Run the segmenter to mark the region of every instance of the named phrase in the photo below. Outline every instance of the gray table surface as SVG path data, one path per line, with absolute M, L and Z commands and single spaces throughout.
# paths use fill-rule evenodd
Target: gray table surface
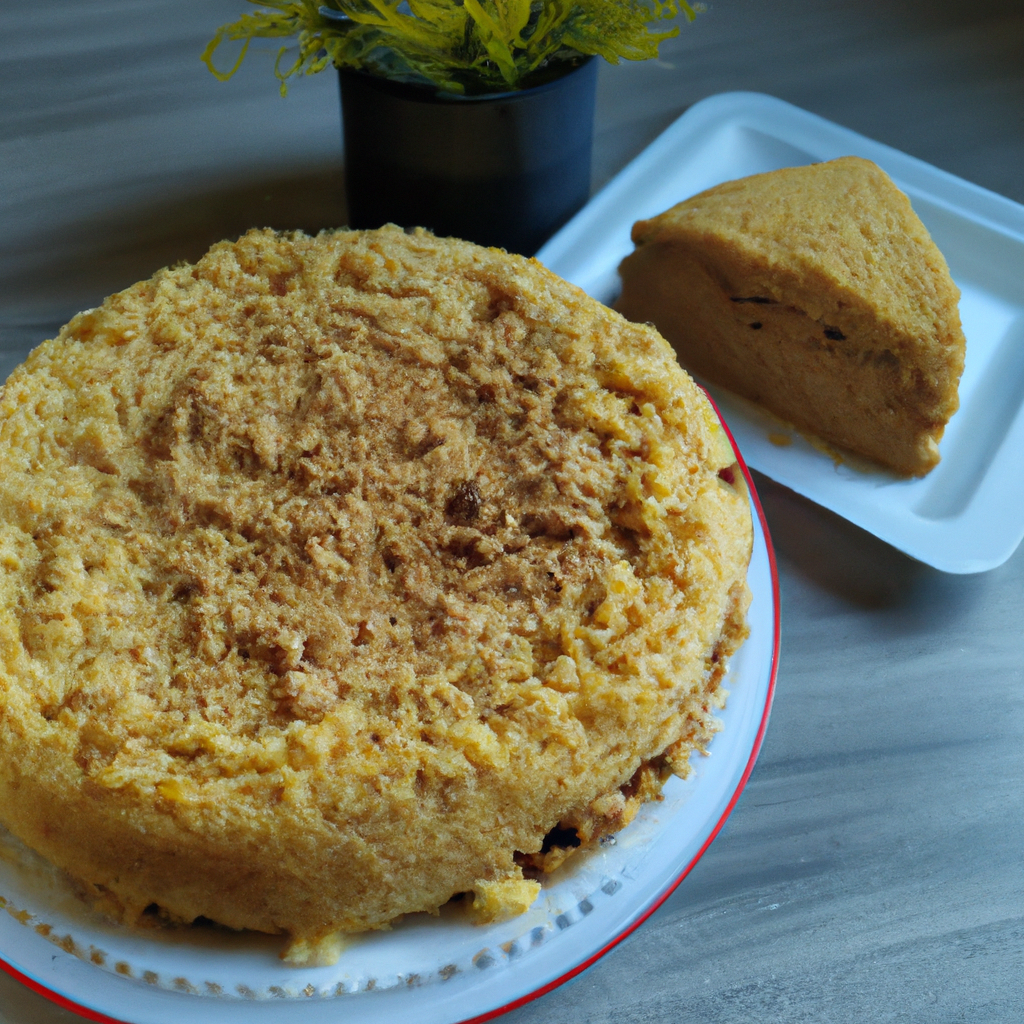
M 758 483 L 779 557 L 783 610 L 782 660 L 773 715 L 759 762 L 731 819 L 689 878 L 646 924 L 577 980 L 509 1014 L 507 1022 L 823 1021 L 1021 1021 L 1024 1005 L 1024 551 L 982 576 L 947 576 L 924 566 L 760 476 Z M 6 0 L 0 14 L 0 374 L 76 312 L 172 261 L 197 257 L 209 243 L 255 224 L 313 229 L 344 223 L 337 86 L 330 74 L 295 82 L 288 100 L 278 99 L 267 52 L 253 54 L 230 84 L 214 82 L 197 59 L 207 36 L 245 7 L 240 0 L 37 0 L 29 5 Z M 895 0 L 886 4 L 841 0 L 717 0 L 651 63 L 601 68 L 594 180 L 599 186 L 694 101 L 720 91 L 747 89 L 771 93 L 1017 200 L 1024 201 L 1024 12 L 1018 0 Z M 0 973 L 0 1023 L 39 1024 L 78 1020 Z

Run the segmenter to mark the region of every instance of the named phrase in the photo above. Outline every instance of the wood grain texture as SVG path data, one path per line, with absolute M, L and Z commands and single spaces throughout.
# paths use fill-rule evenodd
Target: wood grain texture
M 757 479 L 781 563 L 784 647 L 774 712 L 759 764 L 732 818 L 697 868 L 647 924 L 573 983 L 508 1015 L 508 1024 L 663 1024 L 683 1022 L 1019 1021 L 1024 1012 L 1024 551 L 990 574 L 954 578 L 927 568 L 764 478 Z M 178 0 L 38 0 L 30 5 L 0 5 L 0 360 L 1 374 L 81 308 L 177 259 L 197 257 L 211 241 L 255 225 L 314 228 L 344 223 L 338 102 L 333 75 L 298 81 L 283 101 L 268 68 L 273 56 L 254 52 L 235 80 L 223 85 L 208 76 L 197 56 L 214 28 L 243 9 L 241 0 L 182 3 Z M 1024 12 L 1018 0 L 908 0 L 876 5 L 846 0 L 717 0 L 652 63 L 601 68 L 594 183 L 608 179 L 690 104 L 718 91 L 745 89 L 769 92 L 1012 198 L 1024 202 Z M 77 1020 L 0 974 L 0 1023 L 47 1024 Z

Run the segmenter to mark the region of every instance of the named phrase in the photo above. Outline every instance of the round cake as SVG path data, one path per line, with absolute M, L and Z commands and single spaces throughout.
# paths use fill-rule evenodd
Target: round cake
M 331 934 L 378 928 L 408 912 L 435 911 L 457 893 L 471 893 L 483 917 L 524 911 L 538 891 L 534 878 L 574 848 L 623 825 L 669 769 L 686 774 L 688 757 L 710 739 L 725 661 L 743 639 L 752 523 L 742 477 L 713 409 L 653 328 L 631 324 L 530 260 L 451 239 L 393 228 L 309 236 L 256 231 L 136 285 L 77 317 L 11 375 L 0 396 L 0 823 L 71 875 L 87 895 L 123 920 L 197 920 L 287 935 L 295 958 L 309 960 Z

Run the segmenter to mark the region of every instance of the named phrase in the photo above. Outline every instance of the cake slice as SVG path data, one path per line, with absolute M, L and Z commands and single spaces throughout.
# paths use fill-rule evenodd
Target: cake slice
M 958 407 L 958 382 L 963 369 L 965 344 L 958 312 L 959 293 L 944 259 L 905 196 L 878 166 L 862 158 L 848 158 L 761 174 L 716 186 L 633 228 L 634 251 L 620 266 L 623 288 L 618 308 L 630 320 L 654 323 L 675 348 L 682 364 L 699 376 L 755 402 L 786 421 L 828 443 L 855 452 L 906 476 L 923 476 L 939 462 L 938 444 L 947 422 Z

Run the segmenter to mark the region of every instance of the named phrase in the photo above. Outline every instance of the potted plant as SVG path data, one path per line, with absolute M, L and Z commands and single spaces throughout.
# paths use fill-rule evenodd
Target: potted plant
M 299 53 L 283 65 L 289 47 L 281 47 L 274 69 L 284 94 L 290 76 L 316 73 L 332 65 L 339 70 L 344 127 L 346 188 L 351 227 L 376 227 L 389 220 L 530 254 L 587 201 L 597 58 L 642 60 L 656 56 L 662 40 L 679 33 L 675 25 L 656 31 L 651 27 L 683 13 L 691 21 L 695 11 L 683 0 L 325 0 L 249 0 L 261 9 L 220 28 L 202 55 L 215 76 L 225 80 L 238 69 L 253 38 L 296 38 Z M 234 66 L 224 73 L 214 65 L 214 53 L 225 41 L 242 41 Z

